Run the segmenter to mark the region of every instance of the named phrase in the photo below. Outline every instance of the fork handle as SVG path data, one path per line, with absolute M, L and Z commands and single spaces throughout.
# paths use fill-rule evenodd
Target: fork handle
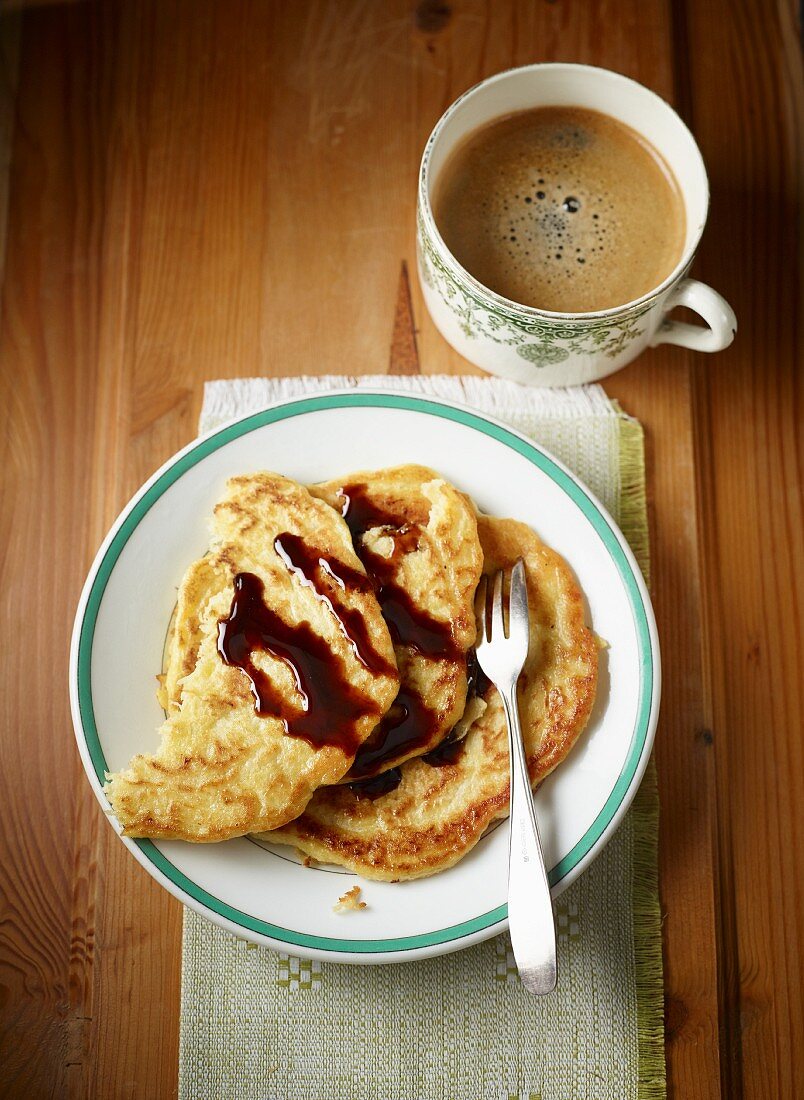
M 551 897 L 534 808 L 514 685 L 509 691 L 500 692 L 508 726 L 510 758 L 510 816 L 508 904 L 509 926 L 514 956 L 523 985 L 531 994 L 546 995 L 555 989 L 557 977 L 555 927 Z

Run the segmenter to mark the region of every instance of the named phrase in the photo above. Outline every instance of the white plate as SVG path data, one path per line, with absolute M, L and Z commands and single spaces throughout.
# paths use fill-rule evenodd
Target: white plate
M 554 895 L 569 886 L 612 836 L 631 800 L 647 763 L 656 725 L 660 678 L 658 643 L 652 610 L 640 572 L 624 539 L 601 505 L 567 469 L 530 441 L 500 423 L 459 406 L 429 398 L 351 390 L 289 401 L 237 420 L 192 443 L 163 466 L 126 506 L 100 549 L 82 593 L 73 634 L 70 677 L 72 710 L 78 745 L 91 784 L 106 813 L 111 813 L 102 789 L 105 771 L 121 769 L 136 752 L 155 750 L 162 714 L 153 691 L 178 584 L 188 564 L 208 549 L 207 519 L 229 475 L 271 468 L 307 484 L 356 470 L 412 462 L 430 465 L 472 496 L 484 512 L 523 520 L 569 561 L 585 593 L 591 626 L 610 646 L 602 654 L 598 698 L 590 724 L 565 763 L 539 788 L 536 803 Z M 304 869 L 287 848 L 270 848 L 245 838 L 214 845 L 121 839 L 151 875 L 184 903 L 239 936 L 299 955 L 351 962 L 393 962 L 459 949 L 506 929 L 507 828 L 498 826 L 456 867 L 434 877 L 403 884 L 364 883 L 367 908 L 358 914 L 336 915 L 332 906 L 357 878 L 339 868 Z

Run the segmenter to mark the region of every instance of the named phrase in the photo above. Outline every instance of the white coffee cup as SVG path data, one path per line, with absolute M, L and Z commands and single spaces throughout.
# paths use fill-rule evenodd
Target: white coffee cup
M 702 351 L 719 351 L 731 343 L 737 328 L 735 314 L 723 297 L 702 282 L 687 277 L 708 215 L 709 189 L 704 163 L 694 138 L 674 110 L 652 91 L 618 73 L 583 65 L 558 63 L 533 65 L 502 72 L 471 88 L 448 108 L 433 130 L 424 150 L 419 177 L 417 247 L 419 275 L 425 302 L 438 330 L 459 353 L 483 370 L 535 386 L 575 385 L 601 379 L 628 363 L 648 347 L 667 342 Z M 562 313 L 532 308 L 507 299 L 482 285 L 454 258 L 441 237 L 431 207 L 433 188 L 449 155 L 465 137 L 493 119 L 521 110 L 552 105 L 589 107 L 621 121 L 646 138 L 672 169 L 684 198 L 686 216 L 686 239 L 681 260 L 660 284 L 640 298 L 609 309 L 586 313 Z M 700 315 L 706 327 L 668 319 L 669 312 L 684 305 Z

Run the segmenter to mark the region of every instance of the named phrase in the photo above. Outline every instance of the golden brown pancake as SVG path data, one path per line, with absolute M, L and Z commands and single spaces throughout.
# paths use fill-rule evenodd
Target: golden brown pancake
M 355 762 L 344 780 L 366 779 L 435 748 L 458 722 L 464 710 L 467 689 L 466 656 L 475 641 L 474 597 L 483 565 L 474 507 L 466 497 L 431 469 L 416 465 L 407 465 L 362 473 L 310 487 L 310 491 L 344 514 L 352 533 L 355 549 L 374 581 L 378 599 L 391 633 L 402 683 L 396 701 L 357 754 Z
M 137 755 L 126 770 L 109 776 L 105 791 L 127 836 L 216 841 L 278 826 L 299 815 L 319 785 L 337 783 L 398 692 L 399 681 L 390 636 L 362 564 L 354 553 L 349 529 L 338 513 L 294 482 L 271 472 L 229 479 L 225 496 L 215 508 L 211 552 L 190 567 L 181 585 L 163 694 L 170 708 L 155 755 Z
M 339 864 L 367 878 L 394 881 L 427 876 L 452 866 L 472 849 L 490 824 L 508 813 L 509 764 L 506 726 L 498 694 L 489 684 L 482 693 L 486 705 L 455 749 L 455 762 L 433 767 L 426 759 L 413 759 L 402 766 L 400 784 L 374 800 L 358 796 L 346 785 L 319 791 L 299 818 L 262 839 L 291 845 L 319 861 Z M 478 517 L 478 529 L 485 559 L 484 572 L 489 575 L 523 557 L 526 569 L 530 617 L 530 646 L 518 692 L 521 718 L 531 782 L 536 785 L 566 757 L 586 724 L 594 701 L 597 677 L 597 651 L 593 635 L 585 624 L 582 594 L 563 558 L 545 546 L 528 527 L 516 521 Z

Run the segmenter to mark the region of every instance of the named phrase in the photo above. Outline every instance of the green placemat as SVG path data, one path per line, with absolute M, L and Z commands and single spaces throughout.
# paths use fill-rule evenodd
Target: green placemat
M 520 985 L 507 934 L 441 958 L 390 966 L 349 966 L 303 960 L 241 941 L 186 909 L 183 941 L 179 1100 L 555 1100 L 657 1100 L 665 1095 L 662 964 L 657 862 L 658 798 L 652 762 L 635 801 L 613 840 L 580 879 L 557 899 L 559 989 L 544 1002 L 527 995 Z M 200 425 L 201 431 L 280 399 L 357 384 L 421 392 L 460 401 L 502 419 L 545 446 L 580 475 L 617 519 L 647 578 L 649 565 L 642 428 L 594 386 L 568 390 L 530 390 L 495 379 L 381 376 L 369 378 L 251 379 L 208 383 Z

